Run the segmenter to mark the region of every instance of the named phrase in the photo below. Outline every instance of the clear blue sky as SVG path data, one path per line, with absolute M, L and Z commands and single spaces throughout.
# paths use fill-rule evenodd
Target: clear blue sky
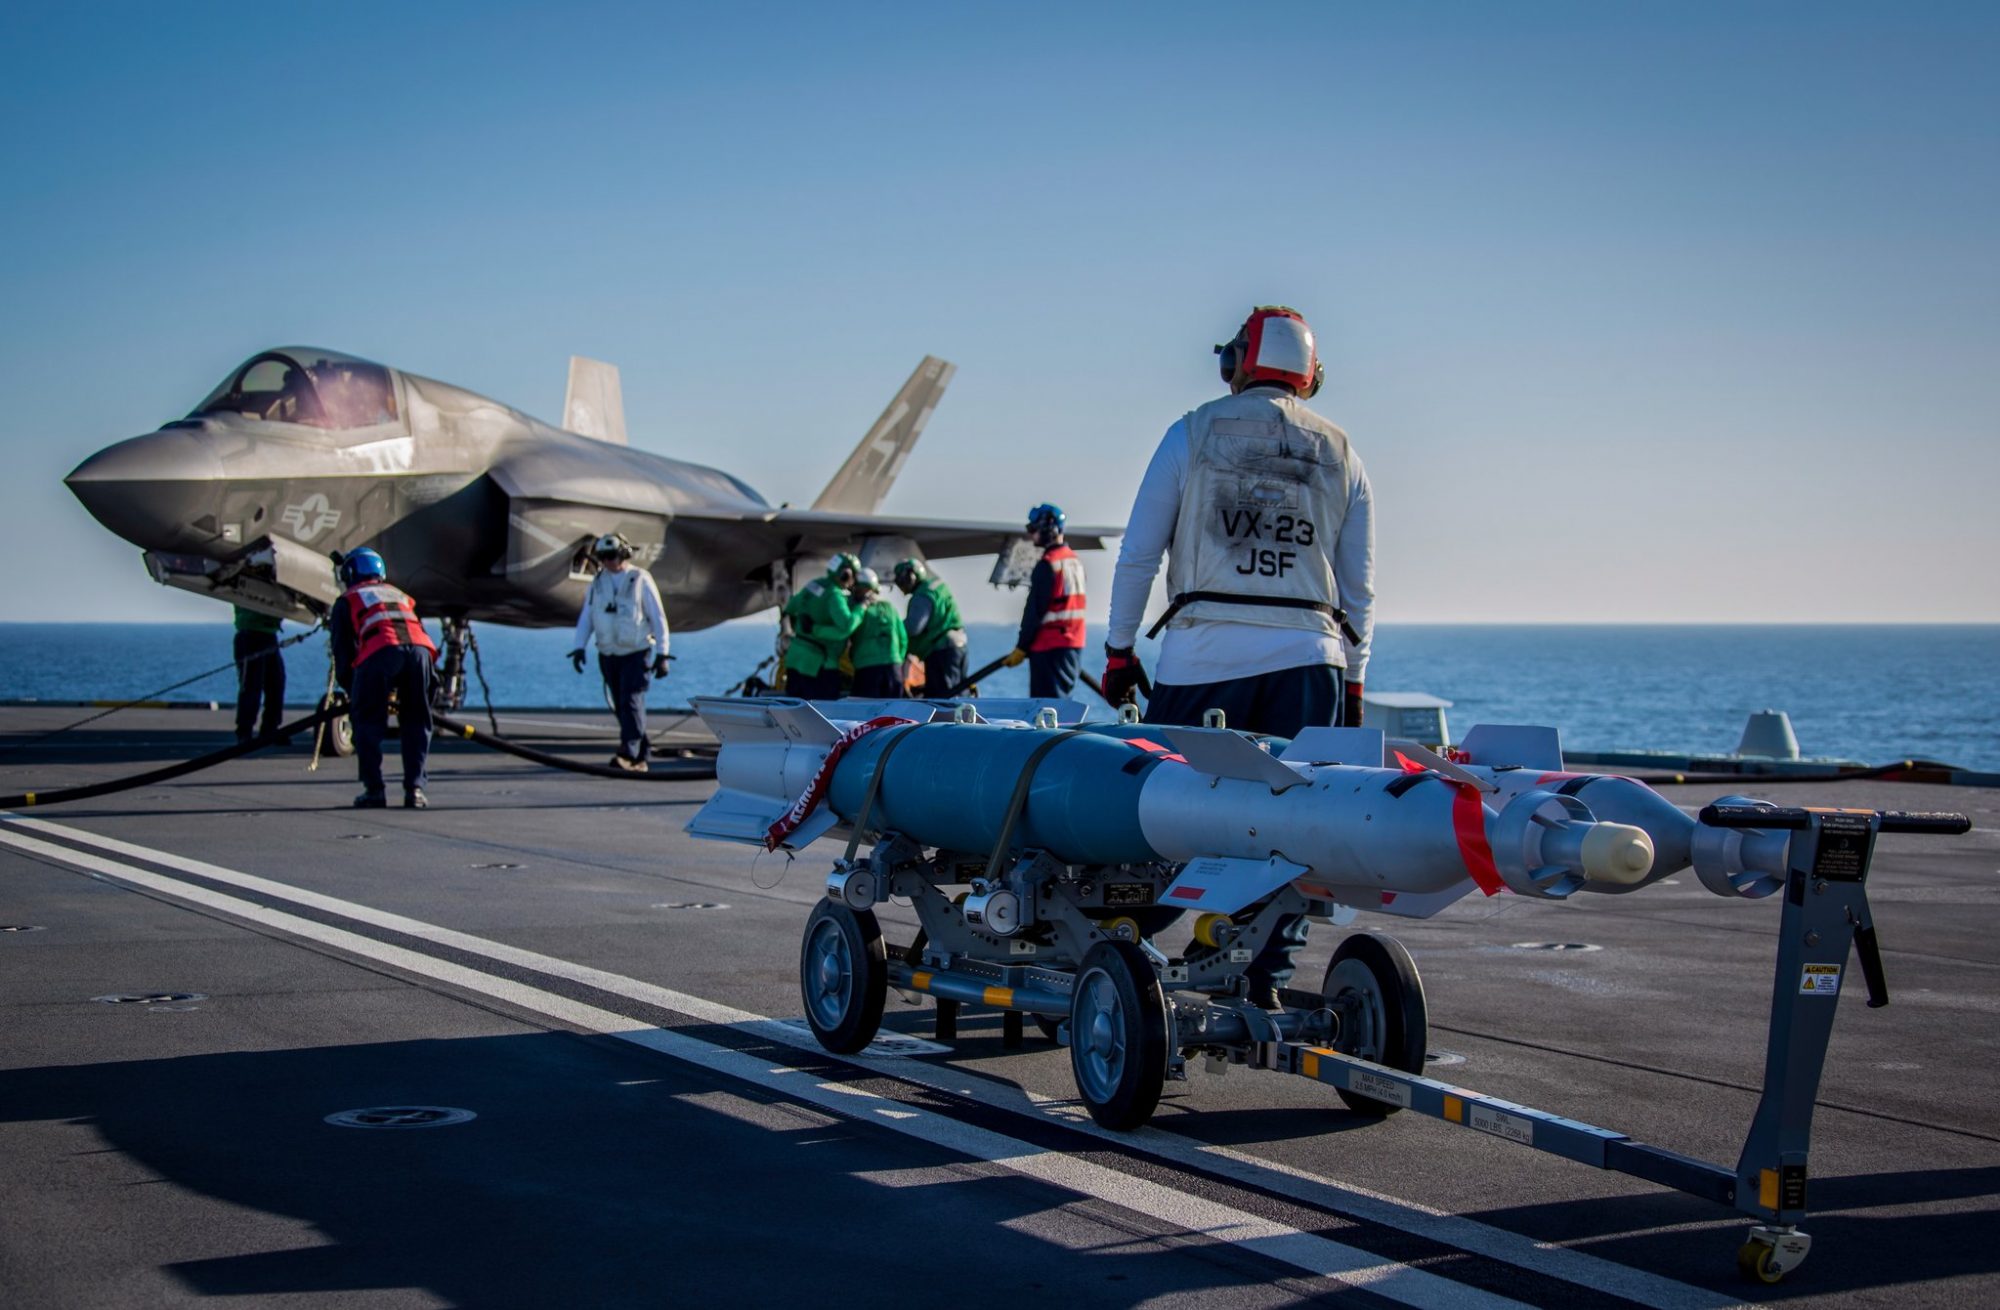
M 886 510 L 1004 518 L 1052 498 L 1082 521 L 1119 523 L 1163 427 L 1216 390 L 1211 353 L 1255 300 L 1294 303 L 1317 325 L 1329 379 L 1317 406 L 1353 435 L 1378 491 L 1380 612 L 1385 621 L 2000 620 L 2000 6 L 1866 3 L 1197 5 L 9 5 L 0 16 L 0 459 L 0 613 L 11 618 L 209 618 L 219 607 L 165 590 L 60 487 L 59 476 L 95 449 L 184 413 L 237 361 L 271 343 L 305 341 L 376 358 L 558 418 L 569 353 L 620 363 L 634 444 L 728 468 L 775 500 L 810 498 L 923 352 L 956 360 L 961 372 Z M 1092 566 L 1101 617 L 1109 561 Z

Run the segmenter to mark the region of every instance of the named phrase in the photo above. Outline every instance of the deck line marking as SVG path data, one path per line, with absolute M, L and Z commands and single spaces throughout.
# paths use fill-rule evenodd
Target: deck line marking
M 1110 1203 L 1183 1231 L 1244 1248 L 1291 1267 L 1424 1310 L 1530 1310 L 1525 1304 L 1185 1192 L 843 1084 L 820 1082 L 798 1070 L 671 1030 L 633 1027 L 631 1018 L 550 992 L 106 858 L 0 829 L 1 843 L 517 1006 L 567 1025 L 614 1038 L 810 1104 L 849 1119 L 858 1119 L 1086 1197 Z
M 1596 1289 L 1660 1310 L 1723 1310 L 1745 1302 L 1578 1250 L 1544 1242 L 1475 1220 L 1332 1179 L 1234 1148 L 1208 1145 L 1166 1129 L 1147 1127 L 1124 1135 L 1100 1128 L 1073 1102 L 1055 1101 L 1017 1086 L 954 1070 L 954 1079 L 928 1065 L 853 1055 L 839 1058 L 881 1076 L 976 1100 L 987 1107 L 1035 1116 L 1149 1155 L 1347 1216 L 1394 1229 L 1551 1278 Z M 6 822 L 269 895 L 480 956 L 557 977 L 788 1045 L 819 1052 L 810 1034 L 767 1017 L 652 984 L 209 863 L 40 819 L 0 811 Z

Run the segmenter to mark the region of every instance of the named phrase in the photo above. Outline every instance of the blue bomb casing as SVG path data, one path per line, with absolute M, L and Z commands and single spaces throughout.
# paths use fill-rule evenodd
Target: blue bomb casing
M 1257 742 L 1229 730 L 1103 724 L 1060 730 L 980 722 L 862 723 L 826 713 L 919 719 L 945 712 L 920 701 L 852 708 L 848 703 L 700 700 L 695 705 L 722 744 L 716 796 L 687 824 L 691 835 L 798 848 L 854 823 L 875 786 L 866 826 L 934 848 L 984 855 L 999 843 L 1017 787 L 1027 775 L 1025 799 L 1008 841 L 1013 851 L 1041 850 L 1069 866 L 1182 864 L 1165 902 L 1228 913 L 1292 881 L 1309 893 L 1359 908 L 1425 918 L 1474 890 L 1560 899 L 1579 891 L 1628 891 L 1697 861 L 1705 887 L 1727 896 L 1765 895 L 1773 865 L 1758 833 L 1732 834 L 1726 850 L 1664 798 L 1630 779 L 1563 772 L 1553 729 L 1475 729 L 1463 765 L 1400 741 L 1387 752 L 1377 730 L 1313 728 L 1291 741 Z
M 839 762 L 826 801 L 844 823 L 857 817 L 879 759 L 889 754 L 869 826 L 903 833 L 930 846 L 984 853 L 997 843 L 1017 784 L 1033 754 L 1048 742 L 1048 732 L 948 722 L 885 729 L 860 738 Z M 1162 765 L 1163 757 L 1109 736 L 1085 732 L 1054 742 L 1038 762 L 1012 839 L 1023 848 L 1049 850 L 1070 863 L 1103 864 L 1148 863 L 1162 857 L 1147 841 L 1140 819 L 1140 801 L 1150 775 Z

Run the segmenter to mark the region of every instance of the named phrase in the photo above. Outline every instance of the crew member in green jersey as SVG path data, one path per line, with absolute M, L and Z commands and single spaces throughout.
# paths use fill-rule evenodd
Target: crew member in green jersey
M 851 595 L 862 616 L 853 637 L 850 652 L 854 673 L 851 693 L 855 698 L 888 699 L 904 697 L 903 666 L 909 650 L 902 620 L 891 603 L 881 597 L 880 581 L 873 569 L 861 569 Z
M 924 668 L 924 695 L 942 697 L 959 685 L 968 673 L 967 640 L 955 599 L 948 585 L 930 573 L 923 561 L 913 558 L 900 561 L 894 568 L 893 579 L 897 588 L 910 598 L 903 624 L 908 640 L 908 655 L 922 661 Z
M 802 586 L 786 603 L 782 612 L 791 625 L 791 636 L 784 655 L 785 694 L 806 699 L 835 700 L 842 698 L 840 656 L 861 621 L 861 610 L 853 602 L 849 594 L 860 568 L 858 558 L 844 552 L 833 559 L 825 575 Z

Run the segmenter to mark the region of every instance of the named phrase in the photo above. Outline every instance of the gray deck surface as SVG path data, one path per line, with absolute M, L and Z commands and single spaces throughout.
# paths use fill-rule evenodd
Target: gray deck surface
M 1979 830 L 1961 839 L 1883 838 L 1871 882 L 1894 1004 L 1841 1003 L 1816 1123 L 1808 1263 L 1775 1289 L 1739 1283 L 1732 1259 L 1749 1221 L 1707 1203 L 1414 1115 L 1364 1122 L 1306 1081 L 1239 1069 L 1171 1085 L 1154 1127 L 1121 1142 L 1076 1123 L 1067 1052 L 1038 1039 L 1004 1052 L 997 1014 L 967 1012 L 951 1053 L 845 1062 L 773 1038 L 755 1016 L 796 1017 L 798 937 L 834 847 L 795 861 L 687 839 L 679 829 L 713 784 L 595 780 L 541 770 L 460 742 L 433 756 L 432 810 L 354 812 L 351 761 L 307 772 L 305 750 L 268 753 L 174 782 L 0 819 L 0 923 L 38 927 L 0 940 L 0 1306 L 156 1306 L 234 1295 L 261 1305 L 633 1305 L 1258 1306 L 1302 1303 L 1612 1305 L 1996 1306 L 2000 1287 L 2000 792 L 1870 783 L 1737 789 L 1786 801 L 1969 811 Z M 1733 1164 L 1761 1076 L 1777 907 L 1713 898 L 1690 875 L 1626 898 L 1466 901 L 1428 923 L 1362 918 L 1407 943 L 1425 974 L 1440 1078 Z M 227 742 L 223 714 L 134 710 L 37 746 L 11 747 L 83 710 L 0 709 L 0 793 L 113 778 Z M 326 1125 L 331 1112 L 380 1105 L 461 1106 L 479 1117 L 460 1126 L 375 1132 Z M 888 1028 L 927 1038 L 933 1013 L 890 996 Z M 110 1005 L 92 997 L 161 991 L 201 993 L 184 1006 Z M 1300 979 L 1315 984 L 1340 933 L 1320 928 Z M 883 921 L 891 942 L 908 940 L 915 918 L 895 909 Z M 1347 1280 L 1312 1275 L 1296 1261 L 1344 1260 Z M 1587 942 L 1593 952 L 1519 950 L 1525 942 Z M 1668 788 L 1685 805 L 1731 788 Z M 571 737 L 609 727 L 578 713 Z

